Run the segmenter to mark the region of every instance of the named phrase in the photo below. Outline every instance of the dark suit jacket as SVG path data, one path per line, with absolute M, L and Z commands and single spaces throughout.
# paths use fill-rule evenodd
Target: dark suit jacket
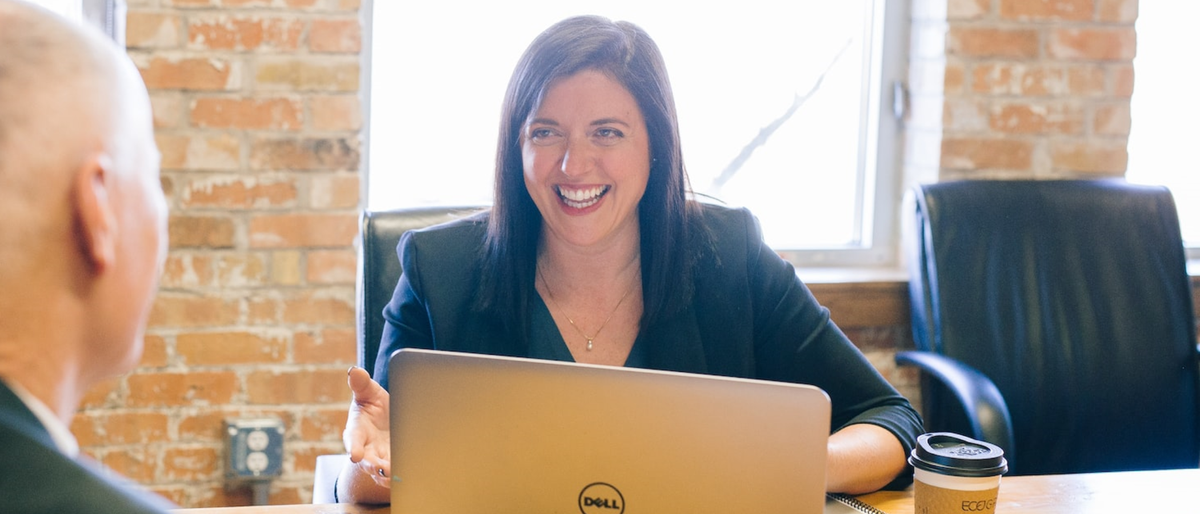
M 909 452 L 923 428 L 919 416 L 906 399 L 890 386 L 829 318 L 828 309 L 822 308 L 796 275 L 794 268 L 763 243 L 756 219 L 748 211 L 705 205 L 694 223 L 703 223 L 713 237 L 707 248 L 691 248 L 699 258 L 691 280 L 695 288 L 690 308 L 643 330 L 638 344 L 646 343 L 649 368 L 811 384 L 823 389 L 832 397 L 832 429 L 854 423 L 872 423 L 892 431 Z M 471 308 L 479 282 L 487 213 L 468 218 L 404 235 L 397 249 L 404 272 L 384 316 L 387 321 L 374 376 L 386 388 L 388 356 L 397 349 L 408 347 L 527 357 L 528 352 L 498 319 Z
M 71 513 L 88 514 L 163 513 L 173 505 L 149 493 L 137 491 L 134 486 L 107 475 L 96 466 L 72 459 L 59 452 L 49 433 L 28 408 L 4 383 L 0 381 L 0 511 L 25 514 L 60 514 Z

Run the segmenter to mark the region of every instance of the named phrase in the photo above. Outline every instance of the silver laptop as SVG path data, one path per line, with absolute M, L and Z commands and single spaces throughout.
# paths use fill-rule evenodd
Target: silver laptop
M 408 349 L 394 353 L 389 362 L 391 406 L 392 513 L 406 514 L 521 513 L 643 514 L 698 513 L 813 514 L 824 511 L 826 450 L 830 421 L 830 401 L 823 391 L 813 386 L 557 362 Z

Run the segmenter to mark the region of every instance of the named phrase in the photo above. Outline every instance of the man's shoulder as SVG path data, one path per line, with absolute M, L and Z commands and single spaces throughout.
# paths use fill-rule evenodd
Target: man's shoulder
M 26 432 L 0 418 L 0 460 L 6 464 L 0 467 L 0 495 L 6 508 L 13 512 L 32 513 L 87 512 L 98 513 L 163 513 L 171 505 L 150 493 L 136 490 L 132 484 L 102 476 L 100 472 L 62 454 Z

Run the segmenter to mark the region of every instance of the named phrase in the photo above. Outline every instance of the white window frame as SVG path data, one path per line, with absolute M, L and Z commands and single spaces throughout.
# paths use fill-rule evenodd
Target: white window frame
M 779 249 L 778 253 L 798 268 L 875 268 L 898 269 L 900 265 L 899 253 L 902 157 L 901 152 L 901 117 L 904 99 L 893 98 L 895 86 L 906 81 L 909 45 L 908 38 L 909 10 L 907 2 L 873 0 L 877 3 L 874 34 L 883 35 L 871 39 L 872 62 L 867 65 L 871 85 L 864 94 L 867 107 L 860 128 L 860 146 L 875 141 L 874 150 L 859 155 L 859 212 L 862 219 L 859 245 L 845 247 L 797 250 Z M 363 86 L 363 156 L 370 156 L 371 136 L 371 73 L 374 0 L 363 0 L 360 10 L 363 27 L 363 40 L 361 82 Z M 369 198 L 370 177 L 369 157 L 362 159 L 362 198 Z

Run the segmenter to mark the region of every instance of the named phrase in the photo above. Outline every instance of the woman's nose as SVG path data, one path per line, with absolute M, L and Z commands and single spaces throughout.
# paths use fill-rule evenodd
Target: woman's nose
M 567 143 L 567 147 L 563 155 L 560 165 L 560 170 L 564 175 L 571 176 L 581 176 L 589 172 L 594 158 L 591 149 L 586 141 L 576 141 L 572 140 Z

